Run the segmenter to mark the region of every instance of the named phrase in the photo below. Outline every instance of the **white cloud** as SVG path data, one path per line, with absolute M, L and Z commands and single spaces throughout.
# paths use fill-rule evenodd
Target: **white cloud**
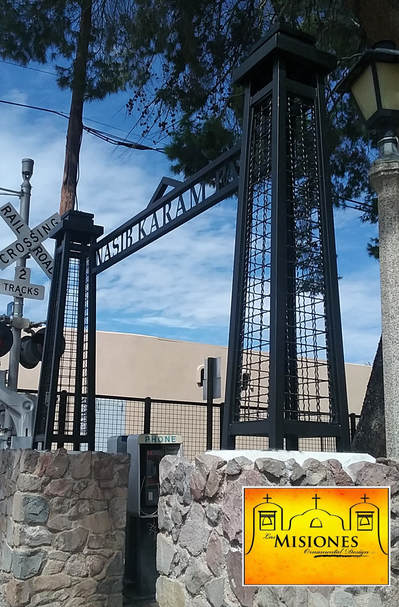
M 380 301 L 379 270 L 377 265 L 373 271 L 363 272 L 346 276 L 340 281 L 340 293 L 345 357 L 349 362 L 362 363 L 372 363 L 374 358 L 381 332 Z
M 207 328 L 220 324 L 227 325 L 229 312 L 234 231 L 232 223 L 213 229 L 212 221 L 218 220 L 219 210 L 214 210 L 175 231 L 101 275 L 99 281 L 98 303 L 101 310 L 101 302 L 130 316 L 135 323 L 158 326 L 183 327 L 188 329 Z

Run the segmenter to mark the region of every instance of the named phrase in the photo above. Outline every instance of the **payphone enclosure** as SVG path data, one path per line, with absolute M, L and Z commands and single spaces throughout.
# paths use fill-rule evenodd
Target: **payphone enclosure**
M 134 585 L 136 597 L 149 598 L 155 596 L 155 585 L 157 576 L 156 565 L 156 538 L 158 529 L 157 516 L 159 493 L 159 467 L 161 459 L 166 455 L 183 455 L 182 437 L 174 434 L 138 434 L 109 437 L 108 442 L 108 452 L 130 454 L 128 488 L 126 538 L 125 573 L 125 584 Z

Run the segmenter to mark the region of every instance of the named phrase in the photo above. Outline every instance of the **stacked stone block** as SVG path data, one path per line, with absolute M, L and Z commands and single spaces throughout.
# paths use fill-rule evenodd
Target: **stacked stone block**
M 126 515 L 128 460 L 127 456 L 87 452 L 75 453 L 61 449 L 53 452 L 41 452 L 29 450 L 12 450 L 0 451 L 0 534 L 1 550 L 0 573 L 0 607 L 121 607 Z
M 204 453 L 193 462 L 169 455 L 161 461 L 161 495 L 159 503 L 159 533 L 157 539 L 157 567 L 160 575 L 157 581 L 157 599 L 160 607 L 397 607 L 399 603 L 399 461 L 382 458 L 373 463 L 367 462 L 354 463 L 344 468 L 338 460 L 331 459 L 322 462 L 310 457 L 301 465 L 294 459 L 280 461 L 270 457 L 258 457 L 255 461 L 239 455 L 227 461 L 221 457 Z M 247 486 L 391 486 L 391 564 L 392 574 L 390 587 L 242 587 L 242 487 Z

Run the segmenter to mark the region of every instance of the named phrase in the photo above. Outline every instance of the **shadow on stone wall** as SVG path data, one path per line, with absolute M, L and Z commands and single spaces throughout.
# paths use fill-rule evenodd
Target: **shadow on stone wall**
M 376 457 L 386 457 L 385 427 L 384 395 L 383 384 L 383 366 L 382 343 L 380 339 L 367 388 L 359 422 L 351 447 L 353 452 L 368 453 Z

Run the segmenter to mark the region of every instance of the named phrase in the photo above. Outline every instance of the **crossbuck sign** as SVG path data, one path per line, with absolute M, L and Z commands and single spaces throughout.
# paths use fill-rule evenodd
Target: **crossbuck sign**
M 0 208 L 0 215 L 16 235 L 18 239 L 0 251 L 0 269 L 2 270 L 14 263 L 17 259 L 30 253 L 34 259 L 49 278 L 52 278 L 54 264 L 52 257 L 41 243 L 47 238 L 50 232 L 60 221 L 60 216 L 57 212 L 45 220 L 32 229 L 27 225 L 12 204 L 7 203 Z

